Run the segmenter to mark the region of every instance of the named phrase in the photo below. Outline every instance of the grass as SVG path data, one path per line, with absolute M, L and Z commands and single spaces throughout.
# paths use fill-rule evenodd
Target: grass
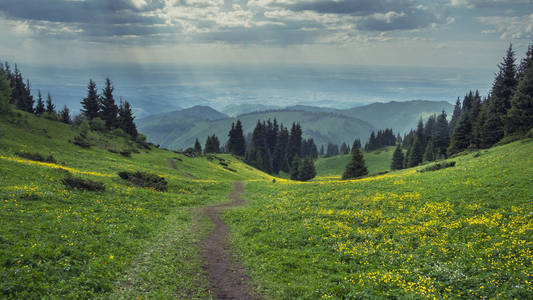
M 478 155 L 472 154 L 454 158 L 456 167 L 421 173 L 410 169 L 358 180 L 346 181 L 335 180 L 305 183 L 279 182 L 275 183 L 251 182 L 246 184 L 248 206 L 232 210 L 224 216 L 232 231 L 232 241 L 244 266 L 248 268 L 256 286 L 273 299 L 438 298 L 528 298 L 532 295 L 533 232 L 532 203 L 533 187 L 533 140 L 529 139 L 490 149 Z
M 93 146 L 87 150 L 70 143 L 79 132 L 77 128 L 19 112 L 18 115 L 0 117 L 0 298 L 36 298 L 40 297 L 59 298 L 209 298 L 206 275 L 203 271 L 196 244 L 205 234 L 209 224 L 205 220 L 193 227 L 192 215 L 195 208 L 211 203 L 226 201 L 235 180 L 273 180 L 269 176 L 243 164 L 229 155 L 220 155 L 235 172 L 226 170 L 217 160 L 210 161 L 204 157 L 194 159 L 169 151 L 153 148 L 149 151 L 123 137 L 91 132 Z M 116 175 L 122 171 L 154 173 L 164 177 L 168 182 L 166 193 L 134 186 Z M 67 188 L 61 181 L 71 175 L 81 179 L 103 182 L 106 191 L 94 192 Z M 36 152 L 54 156 L 56 163 L 36 161 L 16 156 L 21 152 Z M 117 153 L 126 149 L 134 150 L 129 158 Z M 168 165 L 167 160 L 174 160 L 177 169 Z
M 322 158 L 320 158 L 314 163 L 317 171 L 317 177 L 327 177 L 336 176 L 340 177 L 344 172 L 347 165 L 351 158 L 351 154 Z M 365 161 L 370 175 L 374 175 L 382 172 L 389 171 L 392 160 L 392 158 L 395 147 L 386 147 L 382 149 L 370 152 L 363 152 Z

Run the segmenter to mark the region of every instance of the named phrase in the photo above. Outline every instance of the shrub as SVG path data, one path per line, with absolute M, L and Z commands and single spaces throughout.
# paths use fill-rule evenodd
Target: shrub
M 81 134 L 75 137 L 73 142 L 72 143 L 83 148 L 90 148 L 91 145 L 90 144 L 85 136 L 82 136 Z
M 114 128 L 116 129 L 113 129 L 110 133 L 115 136 L 123 137 L 127 137 L 129 136 L 123 129 L 119 128 Z
M 120 155 L 124 156 L 125 157 L 131 157 L 131 150 L 122 150 L 124 151 L 120 151 Z
M 64 185 L 71 188 L 80 190 L 95 191 L 105 191 L 105 186 L 103 183 L 87 179 L 77 177 L 73 177 L 69 175 L 62 180 L 62 181 Z
M 90 128 L 91 130 L 103 132 L 107 130 L 105 121 L 100 118 L 96 117 L 90 121 Z
M 451 167 L 454 167 L 456 163 L 455 161 L 449 161 L 451 162 L 446 162 L 438 163 L 431 165 L 423 169 L 419 170 L 419 172 L 437 171 L 438 170 Z
M 25 152 L 16 152 L 15 154 L 20 157 L 23 158 L 31 160 L 36 161 L 51 163 L 58 163 L 52 155 L 45 157 L 41 154 L 36 152 L 35 153 Z
M 164 178 L 157 175 L 139 171 L 135 172 L 130 172 L 124 171 L 119 173 L 118 172 L 119 177 L 132 183 L 138 186 L 146 188 L 152 188 L 159 191 L 167 191 L 167 182 Z

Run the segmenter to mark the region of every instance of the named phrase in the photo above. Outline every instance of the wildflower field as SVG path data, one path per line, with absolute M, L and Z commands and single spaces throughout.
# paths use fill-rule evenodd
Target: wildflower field
M 230 211 L 224 215 L 232 230 L 232 243 L 258 289 L 274 299 L 347 299 L 399 297 L 404 298 L 480 298 L 523 299 L 530 298 L 533 292 L 533 142 L 526 140 L 455 158 L 456 167 L 421 173 L 411 169 L 352 181 L 328 180 L 306 183 L 275 182 L 250 182 L 246 184 L 248 206 Z
M 209 229 L 209 222 L 193 223 L 193 208 L 208 204 L 227 201 L 226 195 L 230 192 L 235 180 L 272 178 L 247 166 L 227 155 L 220 156 L 233 171 L 226 170 L 217 159 L 204 157 L 194 159 L 168 151 L 153 148 L 149 150 L 138 146 L 123 138 L 92 132 L 93 137 L 102 145 L 84 149 L 76 146 L 68 141 L 77 134 L 70 126 L 22 113 L 16 119 L 0 119 L 0 298 L 28 299 L 41 297 L 78 299 L 99 298 L 210 298 L 206 279 L 196 245 Z M 117 176 L 119 171 L 144 171 L 158 174 L 168 180 L 168 190 L 163 192 L 137 187 Z M 105 192 L 80 191 L 66 187 L 62 182 L 67 174 L 100 182 L 105 185 Z M 15 153 L 25 151 L 54 156 L 58 163 L 39 162 L 18 157 Z M 128 149 L 136 150 L 129 158 L 110 152 L 110 148 L 115 150 Z M 167 161 L 173 159 L 176 169 Z

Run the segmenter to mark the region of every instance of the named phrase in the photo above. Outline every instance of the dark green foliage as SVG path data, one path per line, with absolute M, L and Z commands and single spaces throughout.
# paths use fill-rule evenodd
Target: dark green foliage
M 448 126 L 447 118 L 446 114 L 443 110 L 442 112 L 437 118 L 433 134 L 432 132 L 432 137 L 435 148 L 436 157 L 434 158 L 439 159 L 446 158 L 446 152 L 449 145 L 449 136 L 450 130 Z
M 330 157 L 335 156 L 339 154 L 339 150 L 338 145 L 329 143 L 328 144 L 326 152 L 326 157 Z
M 299 180 L 300 177 L 299 172 L 301 161 L 299 157 L 294 157 L 290 169 L 290 178 L 293 180 Z
M 117 117 L 118 113 L 118 108 L 115 102 L 113 94 L 114 88 L 109 78 L 106 78 L 105 88 L 103 90 L 102 95 L 100 99 L 100 117 L 106 122 L 106 126 L 111 129 L 119 126 Z
M 419 171 L 419 172 L 423 172 L 434 171 L 446 168 L 454 167 L 456 163 L 454 162 L 456 161 L 449 161 L 451 162 L 446 162 L 438 163 L 428 166 L 420 170 Z
M 365 162 L 363 156 L 363 155 L 360 149 L 355 150 L 357 151 L 353 151 L 351 160 L 350 161 L 346 167 L 346 169 L 342 177 L 342 179 L 351 179 L 360 177 L 368 174 L 368 170 L 366 166 L 365 167 Z
M 38 97 L 36 106 L 34 111 L 35 115 L 39 116 L 45 112 L 45 108 L 44 103 L 42 97 L 41 91 L 39 89 L 38 93 Z
M 47 94 L 46 107 L 46 112 L 49 114 L 51 114 L 55 112 L 55 106 L 52 101 L 52 97 L 51 97 L 50 93 Z
M 311 157 L 306 157 L 301 163 L 301 164 L 298 169 L 298 180 L 303 181 L 307 181 L 315 177 L 316 175 L 316 171 L 313 160 Z
M 428 162 L 430 162 L 436 160 L 436 153 L 435 146 L 433 140 L 431 140 L 426 144 L 425 153 L 424 151 L 423 161 Z
M 287 157 L 289 138 L 289 133 L 287 128 L 281 125 L 278 134 L 276 145 L 273 156 L 273 173 L 277 174 L 282 171 L 289 173 L 290 169 Z
M 228 152 L 238 156 L 244 156 L 246 151 L 246 145 L 243 132 L 241 120 L 237 120 L 235 126 L 232 122 L 232 127 L 229 133 L 229 138 L 228 142 L 227 147 Z
M 301 156 L 305 158 L 310 157 L 314 159 L 318 158 L 318 150 L 312 138 L 308 138 L 310 139 L 304 139 L 302 142 L 301 152 Z
M 449 123 L 450 133 L 453 133 L 454 132 L 459 119 L 461 115 L 461 101 L 459 97 L 458 97 L 456 102 L 452 116 L 452 117 Z
M 132 183 L 138 186 L 145 188 L 152 188 L 159 191 L 167 191 L 167 182 L 164 178 L 154 174 L 139 171 L 133 172 L 124 171 L 119 173 L 119 177 Z
M 278 133 L 279 129 L 276 118 L 272 123 L 269 118 L 266 124 L 265 131 L 266 144 L 269 152 L 273 154 L 276 146 Z
M 2 113 L 6 112 L 10 110 L 9 102 L 11 97 L 11 90 L 12 92 L 10 81 L 6 73 L 3 68 L 0 68 L 0 113 Z
M 91 78 L 87 88 L 87 97 L 82 100 L 81 103 L 82 107 L 81 111 L 84 116 L 91 120 L 99 116 L 100 112 L 99 95 L 98 97 L 97 88 L 95 83 Z
M 16 152 L 15 154 L 20 157 L 23 158 L 31 160 L 36 161 L 51 163 L 58 163 L 52 155 L 49 155 L 46 157 L 39 153 L 35 152 Z
M 506 124 L 506 134 L 510 135 L 518 133 L 524 133 L 533 127 L 533 44 L 528 49 L 526 56 L 520 66 L 519 78 L 520 78 L 516 91 L 511 99 L 511 106 L 507 113 Z
M 132 154 L 131 150 L 123 150 L 119 152 L 120 154 L 121 155 L 125 157 L 131 157 L 131 152 Z
M 194 148 L 194 152 L 198 153 L 199 154 L 203 153 L 202 152 L 202 147 L 197 138 L 195 141 Z
M 302 131 L 301 127 L 299 123 L 293 123 L 291 128 L 288 146 L 288 151 L 287 156 L 288 162 L 291 166 L 292 165 L 292 161 L 294 157 L 299 157 L 301 154 L 302 135 Z
M 83 148 L 90 148 L 91 145 L 88 139 L 88 133 L 90 129 L 90 127 L 89 122 L 85 118 L 79 126 L 80 130 L 80 134 L 76 136 L 72 142 L 74 144 Z
M 94 131 L 98 131 L 103 132 L 107 130 L 106 126 L 105 121 L 98 117 L 96 117 L 91 120 L 90 121 L 90 129 Z
M 373 132 L 371 134 L 368 141 L 365 145 L 365 151 L 371 151 L 379 149 L 387 146 L 391 146 L 395 145 L 397 141 L 392 129 L 387 129 L 383 130 L 378 130 L 378 132 L 377 133 Z
M 355 151 L 356 149 L 360 149 L 362 145 L 360 139 L 355 139 L 352 145 L 351 152 Z
M 28 112 L 33 113 L 33 107 L 34 101 L 31 95 L 31 91 L 28 79 L 24 84 L 24 80 L 20 71 L 16 64 L 15 67 L 14 74 L 9 71 L 7 73 L 11 85 L 12 91 L 11 96 L 10 103 L 15 105 L 18 109 Z
M 118 112 L 118 127 L 121 128 L 125 132 L 132 137 L 136 137 L 138 133 L 136 126 L 134 122 L 134 117 L 131 108 L 130 104 L 128 101 L 122 102 L 121 100 Z
M 325 155 L 324 146 L 325 145 L 321 145 L 319 153 L 320 156 L 324 156 Z
M 340 150 L 339 150 L 341 154 L 346 154 L 350 153 L 350 149 L 349 148 L 345 142 L 343 142 L 340 147 Z
M 404 167 L 404 156 L 402 148 L 400 144 L 397 144 L 397 146 L 393 154 L 392 162 L 391 164 L 391 168 L 392 170 L 396 170 L 403 169 Z
M 80 190 L 85 191 L 105 191 L 105 186 L 102 182 L 95 181 L 88 179 L 76 177 L 73 177 L 69 175 L 63 179 L 62 182 L 64 185 L 71 188 Z
M 70 115 L 70 111 L 66 105 L 65 105 L 63 109 L 59 112 L 59 115 L 60 121 L 66 124 L 71 124 L 72 122 Z
M 220 144 L 218 138 L 213 134 L 212 136 L 208 136 L 205 145 L 204 152 L 207 153 L 220 153 Z
M 407 158 L 407 167 L 413 167 L 418 165 L 423 162 L 423 155 L 425 151 L 425 147 L 424 140 L 425 142 L 424 133 L 424 129 L 422 120 L 420 120 L 418 124 L 413 143 L 410 149 L 409 154 Z

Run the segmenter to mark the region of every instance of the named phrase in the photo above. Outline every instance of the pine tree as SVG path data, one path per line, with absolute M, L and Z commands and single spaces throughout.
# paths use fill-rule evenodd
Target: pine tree
M 38 94 L 38 98 L 34 113 L 35 113 L 35 115 L 39 116 L 45 112 L 45 108 L 42 97 L 41 91 L 39 89 Z
M 316 171 L 313 160 L 311 157 L 307 157 L 302 161 L 301 165 L 298 169 L 298 180 L 303 181 L 307 181 L 315 177 L 316 175 Z
M 393 154 L 392 162 L 391 164 L 391 168 L 392 170 L 396 170 L 403 169 L 404 167 L 404 156 L 402 148 L 400 144 L 398 143 L 396 148 Z
M 357 178 L 368 174 L 368 170 L 365 165 L 365 161 L 364 160 L 363 155 L 360 149 L 358 149 L 352 153 L 352 157 L 350 161 L 346 167 L 346 169 L 342 177 L 344 179 L 348 179 Z
M 356 149 L 360 149 L 361 147 L 361 143 L 360 139 L 355 139 L 352 145 L 351 152 L 353 153 Z
M 203 153 L 202 152 L 202 147 L 197 138 L 196 138 L 194 146 L 194 151 L 199 154 Z
M 511 135 L 517 133 L 524 133 L 533 127 L 533 46 L 530 46 L 524 60 L 521 65 L 520 80 L 515 93 L 511 99 L 511 107 L 508 111 L 506 121 L 506 134 Z
M 46 108 L 46 112 L 50 114 L 55 112 L 55 106 L 52 101 L 52 98 L 49 92 L 47 95 Z
M 66 105 L 65 105 L 63 109 L 59 112 L 60 118 L 60 119 L 63 123 L 70 124 L 72 123 L 70 115 L 70 111 Z
M 452 135 L 455 130 L 456 126 L 461 115 L 461 101 L 459 97 L 458 97 L 455 105 L 451 120 L 450 119 L 449 126 L 449 130 Z
M 238 156 L 244 156 L 246 151 L 245 139 L 243 133 L 242 124 L 240 120 L 237 120 L 236 125 L 232 124 L 232 128 L 228 134 L 229 138 L 228 143 L 228 152 Z
M 0 113 L 5 113 L 10 111 L 10 106 L 9 102 L 11 97 L 12 88 L 11 87 L 10 81 L 8 77 L 7 73 L 4 69 L 0 69 Z
M 117 120 L 118 108 L 115 102 L 113 94 L 114 88 L 109 78 L 106 78 L 106 83 L 102 93 L 102 96 L 100 100 L 101 109 L 100 116 L 106 123 L 106 126 L 111 129 L 116 128 L 118 124 Z
M 430 162 L 435 160 L 436 158 L 436 152 L 434 143 L 432 139 L 431 140 L 430 139 L 426 145 L 426 146 L 423 158 L 423 161 Z
M 289 133 L 287 129 L 281 124 L 277 139 L 276 147 L 273 154 L 273 173 L 277 174 L 281 171 L 287 172 L 288 174 L 290 170 L 288 162 L 287 155 L 289 139 Z
M 292 126 L 290 133 L 289 139 L 288 150 L 287 158 L 290 165 L 292 165 L 292 161 L 294 157 L 299 157 L 301 154 L 302 132 L 301 128 L 299 123 L 293 123 Z
M 324 145 L 322 144 L 320 148 L 319 154 L 321 155 L 319 156 L 324 156 L 325 152 L 324 149 Z
M 121 129 L 128 134 L 133 137 L 136 137 L 138 134 L 135 123 L 134 122 L 134 117 L 132 112 L 131 107 L 128 101 L 122 102 L 121 100 L 120 103 L 118 114 L 118 124 Z
M 290 178 L 293 180 L 299 180 L 300 178 L 300 172 L 299 174 L 300 164 L 301 162 L 299 157 L 297 156 L 293 158 L 290 169 Z
M 97 92 L 97 88 L 95 83 L 91 78 L 87 88 L 87 97 L 82 100 L 81 103 L 82 107 L 81 112 L 87 119 L 91 120 L 97 117 L 99 117 L 100 111 L 99 97 Z
M 446 112 L 442 110 L 442 112 L 437 118 L 432 138 L 434 143 L 436 156 L 435 158 L 438 159 L 447 158 L 446 154 L 449 143 L 449 129 L 448 125 Z
M 350 153 L 350 149 L 349 148 L 345 142 L 343 142 L 340 148 L 340 153 L 342 154 L 346 154 Z
M 212 136 L 208 136 L 206 141 L 204 151 L 206 154 L 209 153 L 219 153 L 220 151 L 220 144 L 218 139 L 214 133 Z
M 417 128 L 415 136 L 414 141 L 410 149 L 408 159 L 408 167 L 413 167 L 418 165 L 423 162 L 423 156 L 425 149 L 424 140 L 424 129 L 422 120 L 420 118 Z

